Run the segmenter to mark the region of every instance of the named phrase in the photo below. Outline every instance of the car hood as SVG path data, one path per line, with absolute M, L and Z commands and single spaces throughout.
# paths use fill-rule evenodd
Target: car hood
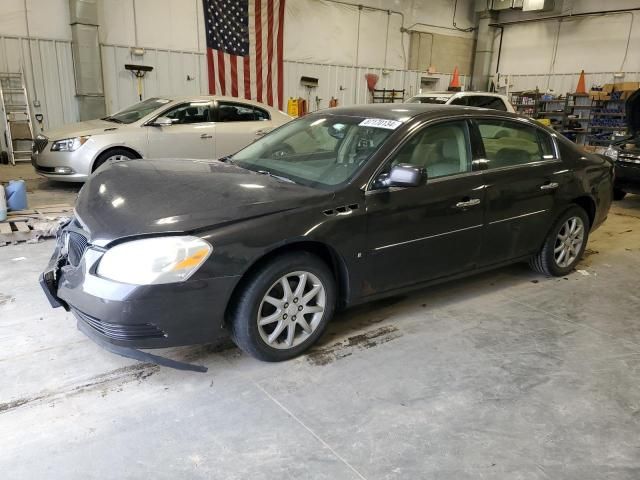
M 142 235 L 203 230 L 289 210 L 293 210 L 330 197 L 333 193 L 279 180 L 273 177 L 253 172 L 231 164 L 216 161 L 173 159 L 151 160 L 140 159 L 111 164 L 98 170 L 81 189 L 76 205 L 76 216 L 78 221 L 89 234 L 89 241 L 96 246 L 105 246 L 115 240 Z
M 79 136 L 102 134 L 100 133 L 115 131 L 127 126 L 125 125 L 99 119 L 95 119 L 71 124 L 55 129 L 45 131 L 43 134 L 52 141 Z

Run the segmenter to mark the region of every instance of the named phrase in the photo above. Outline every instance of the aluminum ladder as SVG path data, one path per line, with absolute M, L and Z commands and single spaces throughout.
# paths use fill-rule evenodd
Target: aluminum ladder
M 0 72 L 0 108 L 2 108 L 2 116 L 4 131 L 4 143 L 3 148 L 7 153 L 8 160 L 13 166 L 18 162 L 31 161 L 32 148 L 34 133 L 28 94 L 23 73 L 12 73 Z

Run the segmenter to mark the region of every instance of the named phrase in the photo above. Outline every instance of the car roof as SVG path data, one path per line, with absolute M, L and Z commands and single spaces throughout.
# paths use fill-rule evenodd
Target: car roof
M 430 117 L 442 117 L 454 115 L 461 115 L 473 113 L 478 113 L 515 118 L 522 118 L 524 117 L 507 112 L 483 108 L 440 104 L 416 103 L 386 103 L 382 104 L 376 104 L 358 105 L 343 107 L 338 107 L 317 111 L 312 114 L 337 115 L 371 118 L 378 118 L 405 122 L 410 119 L 417 116 L 426 114 Z
M 278 110 L 277 108 L 255 101 L 237 97 L 213 95 L 195 95 L 187 96 L 157 95 L 153 98 L 162 98 L 175 103 L 185 102 L 212 101 L 227 101 L 237 103 L 243 103 L 257 106 L 265 109 Z
M 497 97 L 501 98 L 506 99 L 506 96 L 498 93 L 493 92 L 475 91 L 462 91 L 458 92 L 446 91 L 429 91 L 427 92 L 419 93 L 411 97 L 451 97 L 455 95 L 461 96 L 470 95 L 474 96 L 479 95 Z

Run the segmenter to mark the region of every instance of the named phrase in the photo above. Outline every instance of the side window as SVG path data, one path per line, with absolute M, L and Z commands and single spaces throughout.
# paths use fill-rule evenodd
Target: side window
M 270 118 L 268 112 L 260 108 L 245 104 L 226 102 L 218 102 L 218 122 L 232 122 L 255 121 L 269 120 Z
M 267 121 L 270 120 L 270 116 L 268 112 L 267 111 L 257 107 L 253 107 L 254 112 L 255 116 L 255 120 L 263 121 Z
M 170 118 L 173 125 L 180 124 L 190 124 L 208 122 L 210 121 L 211 106 L 210 102 L 189 102 L 191 103 L 182 104 L 164 113 L 162 116 Z
M 547 160 L 548 159 L 553 159 L 557 157 L 555 150 L 553 146 L 553 141 L 550 135 L 538 129 L 537 133 L 543 156 L 543 159 Z
M 471 106 L 492 109 L 502 111 L 506 111 L 507 109 L 502 99 L 498 97 L 477 95 L 475 96 L 469 97 L 469 105 Z
M 467 123 L 463 121 L 457 121 L 429 126 L 418 132 L 403 146 L 392 161 L 391 166 L 401 163 L 422 167 L 426 169 L 428 178 L 435 178 L 471 171 L 471 156 Z
M 548 136 L 535 127 L 510 121 L 494 120 L 476 120 L 484 146 L 489 169 L 496 168 L 515 166 L 554 158 L 551 140 Z

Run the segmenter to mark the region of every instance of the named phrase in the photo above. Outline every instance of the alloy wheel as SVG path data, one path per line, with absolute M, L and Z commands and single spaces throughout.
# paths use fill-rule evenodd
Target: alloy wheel
M 582 248 L 585 236 L 585 230 L 583 220 L 577 216 L 573 216 L 566 220 L 558 232 L 554 246 L 554 259 L 558 267 L 565 268 L 571 265 L 578 257 Z
M 257 322 L 260 335 L 263 340 L 268 346 L 278 349 L 290 349 L 299 345 L 308 339 L 319 326 L 324 315 L 326 303 L 326 294 L 325 287 L 317 276 L 307 271 L 296 271 L 288 273 L 272 284 L 264 296 L 258 309 Z
M 107 157 L 104 163 L 123 161 L 125 161 L 130 160 L 130 157 L 121 154 L 117 154 Z

